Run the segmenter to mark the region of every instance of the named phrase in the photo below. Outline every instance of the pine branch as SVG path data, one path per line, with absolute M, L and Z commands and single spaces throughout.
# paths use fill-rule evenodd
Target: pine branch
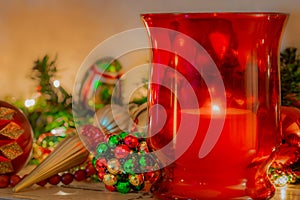
M 40 95 L 34 107 L 26 111 L 28 117 L 34 130 L 35 134 L 35 138 L 38 138 L 40 134 L 50 131 L 54 128 L 57 128 L 63 126 L 67 128 L 73 128 L 75 127 L 73 119 L 72 108 L 72 97 L 62 86 L 56 87 L 53 85 L 53 81 L 57 72 L 56 61 L 56 57 L 52 60 L 48 57 L 50 56 L 46 55 L 41 59 L 37 59 L 34 64 L 32 68 L 32 72 L 30 78 L 38 83 L 38 91 Z

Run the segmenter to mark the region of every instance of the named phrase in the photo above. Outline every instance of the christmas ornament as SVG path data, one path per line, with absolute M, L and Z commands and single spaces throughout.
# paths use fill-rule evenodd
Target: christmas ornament
M 78 135 L 68 137 L 61 142 L 59 144 L 51 154 L 41 163 L 27 176 L 18 184 L 14 187 L 13 192 L 17 192 L 35 183 L 37 183 L 55 175 L 60 172 L 62 172 L 77 166 L 87 160 L 89 153 L 82 144 Z M 81 180 L 85 179 L 85 172 L 81 172 L 78 170 L 74 176 L 75 180 Z
M 91 125 L 87 124 L 87 125 L 82 126 L 80 130 L 80 136 L 82 141 L 85 145 L 91 152 L 95 152 L 98 144 L 104 141 L 104 137 L 105 137 L 103 133 L 98 127 Z
M 123 181 L 119 181 L 118 183 L 117 181 L 116 187 L 117 191 L 121 192 L 119 193 L 124 193 L 124 194 L 129 192 L 131 188 L 130 185 L 130 183 L 124 181 L 123 183 Z
M 98 144 L 99 144 L 111 135 L 114 134 L 119 134 L 125 131 L 126 132 L 131 130 L 133 126 L 132 124 L 133 122 L 129 113 L 126 109 L 119 105 L 115 104 L 108 104 L 102 108 L 98 109 L 93 118 L 94 122 L 91 124 L 85 124 L 78 128 L 81 130 L 79 131 L 81 139 L 84 144 L 88 150 L 94 154 L 96 153 Z M 119 142 L 117 141 L 112 141 L 115 136 L 113 136 L 107 145 L 114 145 L 113 142 Z M 97 150 L 103 151 L 101 148 Z M 105 145 L 101 147 L 106 148 Z
M 31 126 L 28 120 L 25 116 L 19 109 L 12 105 L 4 101 L 0 101 L 0 174 L 15 174 L 22 169 L 29 160 L 32 152 L 33 138 L 33 134 Z
M 115 59 L 110 57 L 105 57 L 107 58 L 102 58 L 96 61 L 85 73 L 85 74 L 81 80 L 81 86 L 79 91 L 80 97 L 80 101 L 84 104 L 86 108 L 93 110 L 93 111 L 103 107 L 105 105 L 110 103 L 113 90 L 116 83 L 119 79 L 121 75 L 121 71 L 122 67 L 119 61 Z
M 107 168 L 108 172 L 114 175 L 116 175 L 121 172 L 121 166 L 119 161 L 117 160 L 119 159 L 114 158 L 109 160 L 108 160 L 107 164 Z
M 139 186 L 143 184 L 144 180 L 144 175 L 142 174 L 130 174 L 128 178 L 131 185 L 132 184 L 134 186 Z
M 127 193 L 130 191 L 138 191 L 143 189 L 147 185 L 154 183 L 160 175 L 159 170 L 159 162 L 149 153 L 149 149 L 146 142 L 145 137 L 142 137 L 143 134 L 134 132 L 135 133 L 123 132 L 122 133 L 110 135 L 107 141 L 103 142 L 98 145 L 94 160 L 94 164 L 97 171 L 99 180 L 103 181 L 108 191 L 117 191 L 121 193 Z
M 115 175 L 111 174 L 105 174 L 102 180 L 105 185 L 112 186 L 116 184 L 117 182 L 117 177 Z
M 126 158 L 130 153 L 130 149 L 127 145 L 123 144 L 119 145 L 114 149 L 114 154 L 117 159 Z

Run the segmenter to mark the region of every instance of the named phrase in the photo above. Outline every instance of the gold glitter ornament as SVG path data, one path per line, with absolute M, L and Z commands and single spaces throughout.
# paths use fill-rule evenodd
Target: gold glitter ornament
M 130 174 L 129 176 L 129 180 L 130 184 L 132 184 L 134 186 L 138 186 L 142 185 L 144 181 L 144 177 L 143 174 Z
M 15 112 L 14 110 L 6 107 L 0 107 L 0 120 L 12 120 L 13 118 L 13 116 Z
M 24 131 L 19 125 L 14 122 L 9 122 L 11 123 L 8 123 L 5 127 L 0 130 L 0 135 L 2 135 L 10 139 L 15 139 L 15 140 L 19 138 L 19 137 Z
M 0 149 L 1 153 L 7 158 L 11 160 L 12 160 L 21 155 L 23 152 L 22 148 L 15 142 L 11 143 L 10 143 L 6 145 L 1 146 Z
M 112 186 L 116 184 L 117 182 L 117 177 L 115 175 L 111 174 L 105 174 L 103 178 L 103 182 L 105 185 Z
M 12 164 L 10 160 L 1 156 L 0 157 L 0 174 L 12 173 L 14 170 Z
M 27 164 L 30 159 L 32 151 L 33 139 L 33 132 L 29 121 L 24 114 L 20 109 L 4 101 L 0 101 L 0 174 L 15 174 L 18 172 Z
M 114 158 L 109 160 L 108 159 L 107 165 L 107 169 L 111 174 L 115 175 L 121 172 L 121 167 L 119 162 L 118 159 Z
M 20 182 L 13 188 L 13 192 L 17 192 L 38 182 L 46 179 L 54 175 L 68 170 L 72 168 L 81 164 L 87 160 L 89 153 L 83 145 L 78 135 L 73 135 L 66 138 L 58 144 L 54 150 L 35 168 Z

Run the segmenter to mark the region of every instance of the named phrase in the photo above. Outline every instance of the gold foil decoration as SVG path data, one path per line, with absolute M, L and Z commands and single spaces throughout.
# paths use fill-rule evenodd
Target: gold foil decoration
M 10 122 L 10 123 L 6 125 L 3 129 L 0 130 L 0 135 L 6 136 L 7 137 L 11 139 L 15 139 L 19 138 L 19 137 L 24 131 L 19 125 L 14 122 Z
M 8 108 L 4 107 L 0 107 L 0 120 L 12 120 L 13 118 L 13 116 L 15 112 L 13 109 Z
M 22 148 L 15 142 L 11 143 L 10 143 L 6 145 L 4 145 L 0 147 L 0 150 L 5 157 L 11 160 L 12 160 L 21 155 L 23 152 Z
M 12 164 L 10 160 L 1 156 L 0 157 L 0 174 L 4 174 L 13 172 L 14 170 Z
M 36 168 L 32 170 L 30 174 L 25 177 L 21 182 L 16 185 L 13 189 L 14 192 L 17 192 L 38 182 L 46 179 L 58 173 L 63 172 L 77 166 L 87 160 L 89 153 L 83 145 L 78 135 L 73 135 L 75 136 L 70 136 L 60 142 L 53 152 L 50 153 L 48 157 L 45 158 Z

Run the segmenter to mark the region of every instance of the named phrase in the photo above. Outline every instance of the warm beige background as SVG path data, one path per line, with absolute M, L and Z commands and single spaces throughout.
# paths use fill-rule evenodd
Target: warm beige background
M 150 12 L 186 12 L 223 11 L 266 11 L 287 12 L 291 14 L 282 43 L 282 48 L 288 46 L 294 46 L 300 49 L 300 0 L 214 0 L 210 1 L 206 0 L 130 0 L 126 1 L 122 0 L 47 0 L 0 0 L 0 99 L 8 95 L 18 97 L 30 98 L 35 91 L 34 82 L 28 78 L 33 61 L 48 53 L 51 57 L 58 56 L 57 62 L 59 69 L 58 77 L 66 89 L 71 92 L 73 86 L 77 71 L 84 59 L 95 46 L 112 35 L 136 27 L 143 27 L 139 17 L 139 13 Z

